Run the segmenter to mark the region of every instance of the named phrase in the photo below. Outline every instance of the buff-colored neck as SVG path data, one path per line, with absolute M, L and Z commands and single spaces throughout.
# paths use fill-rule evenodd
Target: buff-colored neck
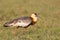
M 32 14 L 31 17 L 35 23 L 37 20 L 37 18 L 35 14 Z

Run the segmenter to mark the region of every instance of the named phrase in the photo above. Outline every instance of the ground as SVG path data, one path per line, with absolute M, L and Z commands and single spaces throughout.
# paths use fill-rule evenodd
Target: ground
M 60 0 L 0 0 L 0 40 L 60 40 Z M 28 27 L 26 32 L 23 31 L 23 28 L 19 28 L 18 33 L 17 31 L 17 35 L 13 35 L 13 33 L 15 29 L 15 27 L 7 27 L 7 28 L 2 25 L 6 22 L 14 19 L 22 16 L 30 16 L 31 12 L 32 14 L 34 12 L 38 13 L 40 17 L 35 25 L 31 26 Z

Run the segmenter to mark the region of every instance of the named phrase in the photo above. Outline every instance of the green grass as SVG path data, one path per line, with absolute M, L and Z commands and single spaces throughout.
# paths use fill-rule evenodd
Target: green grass
M 0 0 L 0 40 L 60 40 L 60 0 Z M 28 16 L 32 13 L 34 12 L 38 13 L 41 18 L 42 19 L 39 19 L 37 23 L 34 25 L 27 28 L 28 31 L 27 32 L 23 32 L 23 28 L 19 28 L 19 29 L 16 36 L 13 35 L 13 33 L 15 29 L 15 27 L 9 27 L 7 28 L 3 27 L 3 24 L 6 22 L 19 17 L 24 16 Z

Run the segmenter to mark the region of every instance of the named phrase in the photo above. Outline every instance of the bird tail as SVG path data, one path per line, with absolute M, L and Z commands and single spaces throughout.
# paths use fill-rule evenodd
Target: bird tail
M 2 26 L 7 27 L 13 26 L 12 25 L 12 23 L 11 22 L 7 22 Z

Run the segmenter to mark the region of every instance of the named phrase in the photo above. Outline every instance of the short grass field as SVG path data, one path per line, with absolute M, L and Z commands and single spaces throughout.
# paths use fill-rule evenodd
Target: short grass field
M 0 0 L 0 40 L 60 40 L 60 0 Z M 38 20 L 36 24 L 34 25 L 32 25 L 28 27 L 26 32 L 23 31 L 23 28 L 19 28 L 19 29 L 16 35 L 13 34 L 13 32 L 14 32 L 16 27 L 5 27 L 3 26 L 5 22 L 12 20 L 16 18 L 18 18 L 22 16 L 30 16 L 33 12 L 38 13 L 40 17 L 39 19 L 38 17 Z

